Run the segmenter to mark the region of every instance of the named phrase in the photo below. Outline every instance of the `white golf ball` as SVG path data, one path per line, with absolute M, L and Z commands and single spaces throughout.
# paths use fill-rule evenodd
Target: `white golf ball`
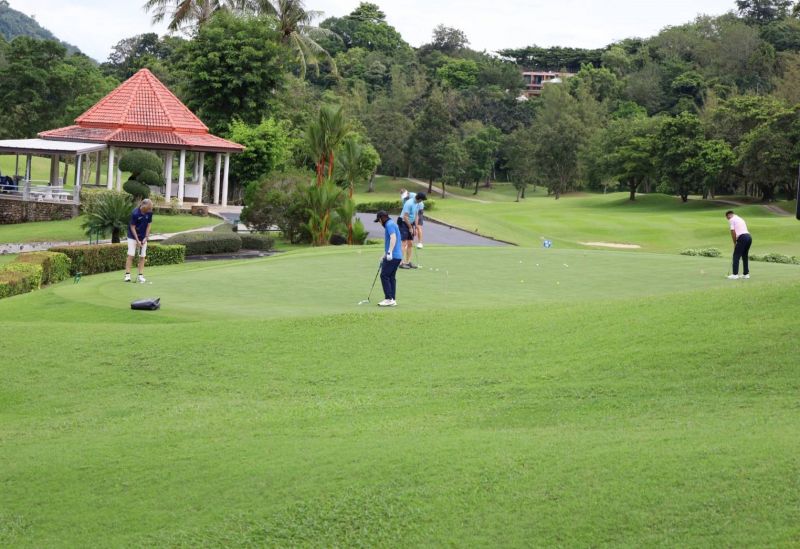
M 560 282 L 557 281 L 556 284 L 559 285 L 560 285 Z

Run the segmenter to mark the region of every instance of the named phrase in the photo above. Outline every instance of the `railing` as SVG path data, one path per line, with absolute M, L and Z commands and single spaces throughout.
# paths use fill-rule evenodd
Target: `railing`
M 20 180 L 13 184 L 0 184 L 0 195 L 9 198 L 15 198 L 27 201 L 66 202 L 75 202 L 75 194 L 74 189 L 66 189 L 62 186 L 58 185 L 40 184 L 49 182 L 45 181 L 35 180 Z

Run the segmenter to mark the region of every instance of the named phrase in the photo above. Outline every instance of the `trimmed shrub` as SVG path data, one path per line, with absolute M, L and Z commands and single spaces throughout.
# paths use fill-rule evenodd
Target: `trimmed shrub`
M 166 245 L 180 244 L 185 246 L 187 256 L 238 252 L 242 247 L 242 239 L 235 233 L 227 233 L 223 231 L 211 232 L 205 231 L 186 233 L 176 235 L 164 241 Z
M 387 211 L 389 214 L 398 215 L 401 213 L 403 205 L 399 199 L 394 201 L 377 201 L 357 204 L 356 211 L 362 213 L 376 213 L 381 210 Z M 435 201 L 429 199 L 424 202 L 425 204 L 424 213 L 435 210 Z
M 686 249 L 680 252 L 681 255 L 692 256 L 715 257 L 719 257 L 721 254 L 720 250 L 716 248 L 703 248 L 699 249 Z
M 379 211 L 383 210 L 391 214 L 400 214 L 402 209 L 402 204 L 400 200 L 394 201 L 380 201 L 365 203 L 360 203 L 356 205 L 356 211 L 362 213 L 376 213 Z
M 221 224 L 216 226 L 212 229 L 213 232 L 228 233 L 233 233 L 234 231 L 234 225 L 226 222 L 226 223 Z
M 157 244 L 148 244 L 147 257 L 147 266 L 160 266 L 165 265 L 180 264 L 185 262 L 186 247 L 178 244 L 173 245 Z
M 71 261 L 71 276 L 80 271 L 83 275 L 88 275 L 120 270 L 124 270 L 127 254 L 127 244 L 99 244 L 50 248 L 50 251 L 61 253 L 69 257 Z M 181 247 L 156 244 L 148 244 L 148 253 L 147 264 L 152 266 L 183 263 L 185 257 L 185 250 Z
M 131 179 L 130 179 L 123 184 L 123 190 L 127 193 L 131 195 L 138 201 L 145 198 L 149 198 L 150 194 L 150 188 L 147 184 Z
M 253 250 L 268 251 L 272 249 L 274 245 L 274 239 L 268 235 L 259 233 L 243 234 L 239 233 L 242 243 L 242 249 Z
M 43 269 L 41 265 L 32 263 L 25 263 L 13 262 L 0 267 L 0 298 L 23 294 L 37 289 L 41 286 Z
M 71 261 L 67 255 L 56 252 L 45 251 L 20 254 L 15 261 L 19 263 L 27 263 L 42 266 L 42 277 L 41 284 L 46 285 L 58 283 L 70 277 L 71 265 Z
M 761 255 L 750 255 L 749 258 L 752 261 L 786 264 L 800 264 L 800 258 L 777 253 L 769 253 Z

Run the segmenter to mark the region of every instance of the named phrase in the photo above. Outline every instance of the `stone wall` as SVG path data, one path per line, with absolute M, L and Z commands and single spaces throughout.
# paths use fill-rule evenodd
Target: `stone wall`
M 72 219 L 78 215 L 78 206 L 72 203 L 60 202 L 62 203 L 30 201 L 25 201 L 0 197 L 0 225 L 5 224 L 13 224 L 27 222 Z

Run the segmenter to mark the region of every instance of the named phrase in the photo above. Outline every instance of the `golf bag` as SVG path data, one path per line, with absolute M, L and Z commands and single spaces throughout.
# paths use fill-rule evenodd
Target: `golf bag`
M 160 298 L 149 298 L 145 299 L 139 300 L 131 302 L 131 309 L 134 310 L 150 310 L 148 311 L 157 310 L 160 308 Z

